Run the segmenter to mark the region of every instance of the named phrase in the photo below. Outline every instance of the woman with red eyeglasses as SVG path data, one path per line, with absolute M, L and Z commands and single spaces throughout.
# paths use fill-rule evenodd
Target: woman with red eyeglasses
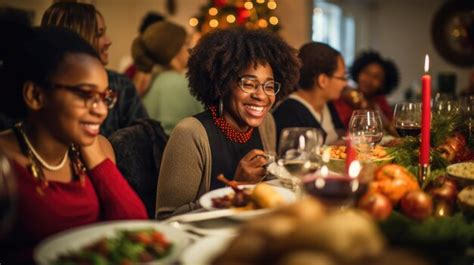
M 5 67 L 0 69 L 2 80 L 8 80 L 9 87 L 3 87 L 0 111 L 21 120 L 14 128 L 0 133 L 0 145 L 13 165 L 17 175 L 18 198 L 17 205 L 17 216 L 12 229 L 0 243 L 0 261 L 6 264 L 31 264 L 31 250 L 41 240 L 50 235 L 70 228 L 105 220 L 130 219 L 146 219 L 147 215 L 143 204 L 122 176 L 115 165 L 114 153 L 109 142 L 99 134 L 99 129 L 116 101 L 116 96 L 109 88 L 106 72 L 96 51 L 77 34 L 60 28 L 35 29 L 23 44 L 17 46 L 15 53 L 3 59 Z M 12 74 L 5 76 L 6 69 Z

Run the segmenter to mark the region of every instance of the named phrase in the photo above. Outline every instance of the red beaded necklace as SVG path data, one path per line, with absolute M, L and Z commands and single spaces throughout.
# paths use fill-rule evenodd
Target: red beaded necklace
M 245 132 L 240 132 L 233 128 L 224 118 L 225 117 L 218 117 L 217 112 L 217 107 L 215 106 L 209 106 L 212 116 L 215 125 L 218 127 L 228 140 L 238 143 L 243 144 L 247 143 L 250 139 L 252 135 L 254 129 L 255 128 L 251 127 Z

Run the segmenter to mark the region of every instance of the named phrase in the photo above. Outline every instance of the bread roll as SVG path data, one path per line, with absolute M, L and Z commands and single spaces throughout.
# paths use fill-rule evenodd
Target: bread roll
M 263 183 L 260 183 L 255 186 L 251 195 L 252 200 L 256 203 L 259 208 L 274 208 L 282 205 L 286 203 L 284 199 L 274 188 L 267 184 Z

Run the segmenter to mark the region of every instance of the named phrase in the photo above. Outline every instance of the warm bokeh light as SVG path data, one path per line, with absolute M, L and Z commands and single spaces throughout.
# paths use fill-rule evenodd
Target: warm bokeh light
M 276 2 L 272 1 L 270 1 L 267 3 L 267 7 L 272 10 L 277 8 L 277 6 Z
M 234 15 L 230 14 L 231 15 L 227 15 L 226 20 L 228 23 L 234 23 L 236 21 L 236 17 Z
M 218 27 L 219 23 L 217 19 L 211 19 L 209 22 L 210 27 L 214 28 Z
M 193 17 L 193 19 L 192 17 L 189 21 L 189 25 L 193 27 L 196 27 L 197 26 L 199 22 L 198 19 Z
M 275 16 L 271 16 L 269 19 L 269 23 L 273 25 L 277 25 L 279 22 L 278 18 Z
M 208 10 L 209 15 L 214 16 L 218 14 L 218 9 L 214 7 L 213 7 L 209 9 L 209 12 Z
M 252 9 L 253 7 L 253 3 L 248 1 L 244 3 L 244 7 L 247 9 Z
M 266 28 L 268 26 L 268 22 L 264 19 L 259 19 L 258 22 L 258 26 L 262 28 Z
M 260 4 L 264 3 L 266 1 L 264 0 L 257 0 L 256 2 Z

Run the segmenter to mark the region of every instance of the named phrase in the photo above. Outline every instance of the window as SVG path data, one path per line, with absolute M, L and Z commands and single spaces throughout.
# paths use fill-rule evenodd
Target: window
M 354 58 L 355 48 L 355 25 L 354 18 L 350 16 L 344 16 L 341 8 L 335 4 L 329 3 L 323 0 L 314 0 L 313 4 L 312 27 L 312 40 L 329 44 L 336 49 L 340 51 L 345 59 L 347 65 L 351 65 Z

